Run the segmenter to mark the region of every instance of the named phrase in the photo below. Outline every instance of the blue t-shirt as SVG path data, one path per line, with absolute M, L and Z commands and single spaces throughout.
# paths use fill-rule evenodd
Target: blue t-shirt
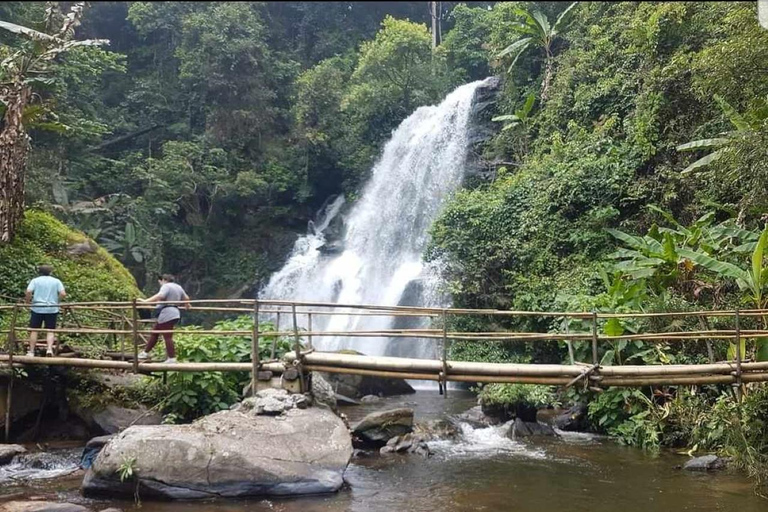
M 60 280 L 51 276 L 40 276 L 31 280 L 26 291 L 33 292 L 32 305 L 31 310 L 36 313 L 44 314 L 59 313 L 59 293 L 65 291 L 63 284 Z

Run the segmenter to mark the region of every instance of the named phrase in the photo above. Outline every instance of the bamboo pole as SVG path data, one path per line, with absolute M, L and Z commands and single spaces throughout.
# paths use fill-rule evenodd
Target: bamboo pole
M 740 320 L 739 309 L 737 308 L 735 312 L 735 325 L 736 335 L 735 333 L 736 345 L 735 353 L 736 361 L 736 381 L 734 385 L 735 387 L 737 402 L 741 402 L 742 394 L 742 381 L 741 379 L 742 369 L 741 365 L 742 363 L 740 325 Z
M 307 313 L 308 321 L 308 331 L 312 333 L 312 312 L 308 312 L 310 313 Z M 313 346 L 312 335 L 308 335 L 308 348 L 312 350 Z
M 442 318 L 443 320 L 443 326 L 442 349 L 442 365 L 443 387 L 443 395 L 447 400 L 448 393 L 447 378 L 448 374 L 447 357 L 447 316 L 445 310 L 443 310 Z
M 15 329 L 18 316 L 18 307 L 13 306 L 9 332 L 7 340 L 7 352 L 9 372 L 9 380 L 6 401 L 6 407 L 4 439 L 6 443 L 10 442 L 10 432 L 12 413 L 12 398 L 14 379 L 14 354 L 16 346 Z
M 293 327 L 295 342 L 294 348 L 295 350 L 295 361 L 299 375 L 301 392 L 305 392 L 305 387 L 303 375 L 302 360 L 300 338 L 298 328 L 297 315 L 296 311 L 296 307 L 294 304 L 292 307 L 292 315 Z
M 277 346 L 278 334 L 274 334 L 273 337 L 271 349 L 271 354 L 270 359 L 275 361 L 276 355 L 276 350 Z M 280 326 L 280 312 L 278 312 L 276 316 L 276 320 L 275 331 L 279 334 Z
M 597 313 L 593 311 L 592 316 L 592 347 L 593 365 L 598 365 L 598 351 L 597 342 L 598 338 L 597 329 L 597 319 L 598 321 Z
M 252 366 L 251 371 L 251 396 L 255 396 L 257 387 L 257 379 L 259 368 L 260 359 L 259 348 L 259 301 L 255 300 L 253 308 L 253 328 L 251 350 L 251 362 Z
M 133 373 L 138 373 L 138 339 L 137 316 L 136 299 L 133 299 L 131 311 L 132 317 L 132 333 L 133 355 Z

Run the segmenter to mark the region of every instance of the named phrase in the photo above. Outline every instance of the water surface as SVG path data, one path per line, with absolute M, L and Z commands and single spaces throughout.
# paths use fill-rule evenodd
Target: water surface
M 499 429 L 475 429 L 463 424 L 461 441 L 440 441 L 429 444 L 435 454 L 429 458 L 413 455 L 395 455 L 353 459 L 345 475 L 348 485 L 337 494 L 294 499 L 242 500 L 162 503 L 145 501 L 140 509 L 128 501 L 99 501 L 82 498 L 78 490 L 83 472 L 46 479 L 0 482 L 0 495 L 17 494 L 81 503 L 95 510 L 112 505 L 127 511 L 190 512 L 280 511 L 289 512 L 437 512 L 491 511 L 580 512 L 716 511 L 763 512 L 768 510 L 768 501 L 753 495 L 751 483 L 742 475 L 729 473 L 693 473 L 676 469 L 688 458 L 671 452 L 653 455 L 634 448 L 620 446 L 610 440 L 589 435 L 565 433 L 561 439 L 519 442 L 506 439 Z M 435 391 L 422 391 L 414 395 L 386 399 L 383 403 L 343 408 L 352 422 L 373 409 L 403 405 L 415 408 L 417 421 L 438 418 L 463 411 L 475 404 L 470 393 L 452 390 L 447 401 Z

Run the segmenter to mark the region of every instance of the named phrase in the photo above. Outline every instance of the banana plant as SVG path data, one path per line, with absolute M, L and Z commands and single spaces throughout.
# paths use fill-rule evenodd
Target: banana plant
M 550 25 L 547 16 L 537 10 L 515 9 L 514 13 L 524 20 L 513 25 L 513 29 L 521 35 L 526 36 L 515 41 L 496 55 L 499 59 L 514 54 L 515 56 L 508 70 L 510 72 L 522 54 L 530 47 L 537 47 L 545 51 L 545 71 L 541 89 L 541 99 L 546 101 L 553 73 L 554 61 L 552 46 L 555 40 L 566 27 L 570 19 L 570 14 L 578 2 L 573 2 L 559 15 L 554 24 Z
M 711 152 L 691 164 L 683 170 L 681 174 L 687 174 L 697 169 L 704 167 L 721 158 L 736 136 L 743 133 L 760 129 L 768 118 L 768 98 L 764 99 L 758 107 L 744 114 L 740 113 L 724 99 L 718 95 L 714 95 L 715 100 L 724 114 L 729 120 L 735 129 L 731 131 L 721 133 L 716 137 L 696 140 L 677 146 L 677 152 L 688 151 L 710 150 Z
M 766 247 L 768 243 L 768 226 L 766 226 L 755 245 L 751 258 L 751 266 L 745 269 L 731 263 L 719 260 L 702 252 L 688 249 L 680 249 L 680 255 L 690 260 L 695 264 L 707 269 L 723 277 L 734 279 L 739 288 L 745 295 L 744 299 L 757 309 L 765 309 L 767 301 L 765 293 L 766 285 L 768 285 L 768 267 L 764 265 L 764 258 Z M 762 338 L 756 339 L 757 349 L 756 357 L 758 361 L 768 361 L 768 338 Z M 768 318 L 762 316 L 762 329 L 768 329 Z M 736 345 L 732 343 L 729 352 L 729 357 L 733 357 Z M 740 340 L 742 356 L 745 352 L 745 339 Z

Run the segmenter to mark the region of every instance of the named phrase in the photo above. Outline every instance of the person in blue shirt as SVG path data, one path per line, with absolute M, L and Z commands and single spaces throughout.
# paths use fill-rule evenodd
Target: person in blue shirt
M 32 305 L 31 309 L 30 328 L 37 329 L 44 325 L 47 330 L 46 337 L 47 347 L 46 356 L 53 356 L 54 332 L 59 311 L 59 301 L 66 296 L 66 291 L 61 281 L 51 275 L 53 268 L 49 265 L 40 265 L 38 269 L 39 276 L 31 280 L 27 287 L 25 297 L 27 303 Z M 34 357 L 38 335 L 38 331 L 31 331 L 27 356 Z

